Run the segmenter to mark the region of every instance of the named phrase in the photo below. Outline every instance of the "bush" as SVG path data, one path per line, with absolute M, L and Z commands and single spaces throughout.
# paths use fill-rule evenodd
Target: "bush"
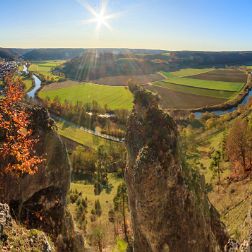
M 76 190 L 72 191 L 71 189 L 68 194 L 68 196 L 70 203 L 73 203 L 71 204 L 75 203 L 81 194 L 82 193 L 80 193 Z
M 100 217 L 102 213 L 102 211 L 101 207 L 100 202 L 101 201 L 97 200 L 95 202 L 95 214 Z

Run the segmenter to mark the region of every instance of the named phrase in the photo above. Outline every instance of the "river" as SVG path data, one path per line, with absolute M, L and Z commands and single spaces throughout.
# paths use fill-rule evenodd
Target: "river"
M 81 130 L 91 134 L 108 140 L 117 142 L 121 143 L 125 140 L 124 139 L 120 139 L 112 136 L 99 133 L 94 131 L 77 125 L 73 123 L 67 121 L 61 117 L 56 116 L 54 115 L 50 115 L 57 121 L 67 123 L 72 126 L 80 129 Z M 32 77 L 34 81 L 35 86 L 33 87 L 31 91 L 27 93 L 28 97 L 33 98 L 31 99 L 36 99 L 36 93 L 41 87 L 42 82 L 37 76 L 33 74 Z M 29 73 L 29 72 L 26 66 L 25 66 L 24 65 L 24 71 L 26 74 Z M 25 68 L 25 67 L 26 67 L 26 71 Z
M 250 97 L 252 97 L 252 89 L 250 89 L 250 91 L 248 93 L 239 104 L 239 105 L 232 107 L 232 108 L 224 110 L 219 110 L 209 111 L 210 113 L 214 113 L 214 114 L 219 116 L 222 115 L 233 112 L 234 111 L 239 107 L 237 106 L 242 105 L 244 105 L 248 103 Z M 202 115 L 202 114 L 206 112 L 196 112 L 194 113 L 197 119 L 199 119 Z
M 41 87 L 42 82 L 37 76 L 33 74 L 32 77 L 34 81 L 34 85 L 32 89 L 27 94 L 29 98 L 35 98 L 36 93 Z M 29 73 L 29 71 L 27 65 L 25 65 L 27 64 L 23 65 L 23 72 L 28 75 Z
M 28 97 L 33 98 L 35 98 L 36 93 L 41 87 L 42 82 L 41 81 L 36 75 L 32 75 L 32 77 L 34 81 L 35 86 L 33 87 L 31 91 L 27 93 Z
M 27 66 L 28 65 L 23 65 L 23 72 L 26 74 L 30 73 L 29 72 Z

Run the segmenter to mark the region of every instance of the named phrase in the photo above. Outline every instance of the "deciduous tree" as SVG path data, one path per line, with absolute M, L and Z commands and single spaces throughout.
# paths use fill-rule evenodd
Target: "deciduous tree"
M 233 167 L 237 170 L 243 173 L 244 173 L 250 169 L 251 169 L 252 152 L 251 148 L 252 148 L 251 144 L 252 138 L 252 132 L 251 128 L 246 120 L 239 119 L 234 122 L 234 123 L 231 129 L 227 138 L 226 149 L 228 157 L 231 162 L 233 162 Z
M 0 98 L 0 172 L 12 173 L 16 175 L 29 174 L 34 174 L 37 170 L 38 166 L 43 160 L 39 157 L 35 155 L 34 147 L 38 140 L 34 138 L 30 125 L 29 115 L 25 109 L 20 104 L 24 96 L 22 85 L 18 80 L 14 81 L 10 77 L 6 77 L 6 87 L 2 98 Z

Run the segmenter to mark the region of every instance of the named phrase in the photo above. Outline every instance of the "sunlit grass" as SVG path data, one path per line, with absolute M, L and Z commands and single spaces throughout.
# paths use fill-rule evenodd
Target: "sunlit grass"
M 98 146 L 108 144 L 112 142 L 110 141 L 105 139 L 94 135 L 87 132 L 79 128 L 68 125 L 66 123 L 58 122 L 56 124 L 57 126 L 59 135 L 60 135 L 75 142 L 93 149 L 96 149 Z M 118 143 L 113 143 L 116 144 Z
M 101 216 L 97 218 L 96 222 L 100 225 L 104 227 L 106 231 L 105 236 L 106 245 L 115 243 L 114 231 L 114 227 L 113 223 L 109 222 L 108 218 L 108 214 L 110 209 L 114 209 L 113 200 L 117 192 L 118 187 L 123 181 L 123 179 L 118 178 L 113 174 L 108 174 L 108 179 L 109 183 L 113 185 L 112 191 L 108 194 L 103 190 L 100 195 L 94 195 L 94 185 L 75 182 L 71 183 L 71 190 L 76 190 L 81 193 L 83 198 L 87 198 L 87 213 L 86 215 L 88 223 L 87 226 L 87 235 L 91 232 L 92 227 L 92 223 L 90 219 L 91 215 L 91 210 L 94 209 L 94 205 L 96 200 L 100 201 L 102 212 Z M 69 208 L 74 217 L 76 213 L 76 204 L 69 204 Z
M 43 99 L 47 97 L 53 99 L 58 96 L 61 102 L 67 100 L 75 104 L 77 101 L 85 103 L 91 103 L 96 100 L 101 107 L 106 105 L 111 109 L 122 109 L 131 110 L 133 105 L 133 94 L 129 91 L 127 87 L 117 86 L 100 85 L 89 83 L 83 83 L 74 85 L 68 87 L 58 88 L 54 90 L 43 90 L 39 93 L 39 97 Z
M 243 87 L 244 85 L 243 83 L 229 82 L 220 81 L 202 80 L 190 78 L 183 78 L 171 76 L 170 77 L 168 73 L 167 79 L 162 82 L 167 83 L 165 82 L 172 83 L 172 84 L 186 86 L 198 88 L 203 88 L 212 90 L 216 90 L 231 91 L 236 92 L 240 91 Z
M 189 68 L 185 68 L 187 69 L 182 69 L 178 71 L 172 72 L 166 72 L 162 73 L 164 74 L 168 77 L 174 76 L 177 77 L 183 77 L 196 75 L 209 72 L 210 71 L 215 70 L 212 68 L 205 68 L 201 69 Z

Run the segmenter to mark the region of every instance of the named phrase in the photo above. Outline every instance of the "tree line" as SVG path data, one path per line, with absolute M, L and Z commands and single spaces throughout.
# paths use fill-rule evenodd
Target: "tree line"
M 129 111 L 125 110 L 111 110 L 105 105 L 104 107 L 100 106 L 98 102 L 94 101 L 91 103 L 76 102 L 75 104 L 66 100 L 62 103 L 57 95 L 52 101 L 47 97 L 43 102 L 44 106 L 52 113 L 65 119 L 77 125 L 93 130 L 99 128 L 102 134 L 105 134 L 120 138 L 123 138 L 125 134 L 126 125 Z M 112 117 L 104 117 L 99 115 L 109 114 Z

